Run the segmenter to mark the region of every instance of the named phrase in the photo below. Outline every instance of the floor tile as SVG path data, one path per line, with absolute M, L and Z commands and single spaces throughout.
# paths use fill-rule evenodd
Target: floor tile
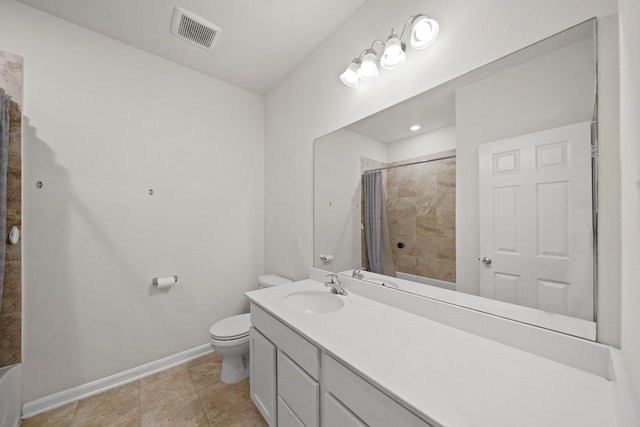
M 233 385 L 224 384 L 219 379 L 222 357 L 214 352 L 188 362 L 89 398 L 81 400 L 22 421 L 20 427 L 99 427 L 165 427 L 200 427 L 213 426 L 266 427 L 267 425 L 250 399 L 250 386 L 249 378 Z
M 180 374 L 186 371 L 188 372 L 188 367 L 184 364 L 180 364 L 148 376 L 144 377 L 139 380 L 141 387 L 146 386 L 152 383 L 159 381 L 165 380 L 172 377 Z
M 71 426 L 75 415 L 78 402 L 74 402 L 63 406 L 21 421 L 20 427 L 39 427 L 43 426 L 58 427 L 67 427 Z
M 268 425 L 255 406 L 250 400 L 233 407 L 214 419 L 210 423 L 210 427 L 268 427 Z
M 146 412 L 155 407 L 161 406 L 167 402 L 174 401 L 186 395 L 193 394 L 196 390 L 186 365 L 181 365 L 168 370 L 140 380 L 140 407 L 142 412 Z
M 131 383 L 82 400 L 78 402 L 76 413 L 72 426 L 74 427 L 129 426 L 140 426 L 140 402 L 139 383 L 136 381 Z
M 197 393 L 193 392 L 174 400 L 168 400 L 161 405 L 152 407 L 142 412 L 142 427 L 172 427 L 176 426 L 185 427 L 193 427 L 208 426 L 209 424 Z
M 227 410 L 237 405 L 245 403 L 250 400 L 249 383 L 248 379 L 236 384 L 230 385 L 218 382 L 197 390 L 205 412 L 210 422 Z
M 191 377 L 196 388 L 197 389 L 220 382 L 220 373 L 222 362 L 222 357 L 216 353 L 212 353 L 192 361 L 187 364 Z

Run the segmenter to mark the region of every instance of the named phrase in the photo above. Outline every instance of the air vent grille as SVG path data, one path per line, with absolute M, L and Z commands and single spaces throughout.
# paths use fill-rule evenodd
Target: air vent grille
M 171 31 L 175 35 L 200 47 L 211 50 L 214 48 L 221 33 L 222 29 L 204 19 L 199 16 L 180 7 L 176 7 L 174 12 Z

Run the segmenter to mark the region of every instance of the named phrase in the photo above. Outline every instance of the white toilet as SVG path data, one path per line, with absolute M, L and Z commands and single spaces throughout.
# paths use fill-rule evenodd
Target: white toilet
M 222 319 L 213 324 L 209 330 L 210 343 L 214 351 L 222 355 L 223 359 L 221 371 L 221 381 L 228 384 L 234 384 L 246 378 L 249 374 L 249 344 L 250 314 L 247 313 Z M 258 277 L 258 288 L 266 288 L 292 282 L 290 280 L 277 275 L 270 274 Z

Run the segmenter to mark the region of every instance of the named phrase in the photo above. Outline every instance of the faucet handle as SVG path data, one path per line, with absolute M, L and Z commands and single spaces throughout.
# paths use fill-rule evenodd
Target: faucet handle
M 330 288 L 332 293 L 344 296 L 349 294 L 344 290 L 344 289 L 338 275 L 334 273 L 332 273 L 325 276 L 330 278 L 330 282 L 325 282 L 325 286 Z
M 330 282 L 326 282 L 325 285 L 328 286 L 330 285 L 328 284 L 339 284 L 340 282 L 339 276 L 337 274 L 333 273 L 329 274 L 327 274 L 326 277 L 330 278 Z

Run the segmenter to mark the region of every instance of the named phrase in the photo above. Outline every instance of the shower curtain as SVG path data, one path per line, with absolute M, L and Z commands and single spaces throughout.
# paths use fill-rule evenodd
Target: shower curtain
M 368 171 L 363 174 L 364 214 L 364 227 L 366 250 L 369 269 L 372 272 L 391 276 L 395 276 L 395 264 L 392 254 L 390 236 L 386 219 L 386 204 L 384 188 L 384 178 L 381 170 L 375 171 Z
M 7 190 L 7 178 L 8 148 L 10 121 L 10 103 L 11 97 L 5 94 L 4 89 L 0 88 L 0 307 L 2 300 L 2 293 L 4 281 L 4 276 L 6 241 L 6 212 Z
M 384 274 L 383 232 L 382 229 L 382 176 L 381 171 L 374 171 L 370 172 L 365 172 L 363 179 L 364 202 L 364 222 L 366 249 L 367 257 L 370 271 L 377 273 Z

